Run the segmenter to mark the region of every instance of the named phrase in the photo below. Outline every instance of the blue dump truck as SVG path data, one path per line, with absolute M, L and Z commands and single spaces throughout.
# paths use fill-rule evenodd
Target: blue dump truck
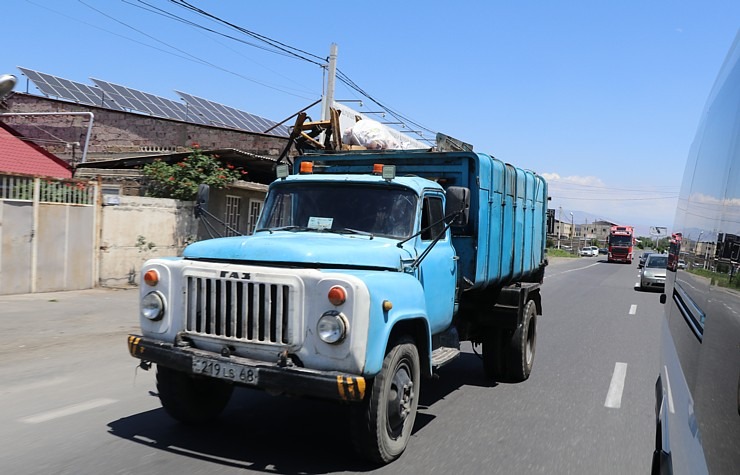
M 210 239 L 189 245 L 180 258 L 149 260 L 142 269 L 140 314 L 141 334 L 128 336 L 129 350 L 145 369 L 156 363 L 158 395 L 165 410 L 180 422 L 196 424 L 215 418 L 225 407 L 235 386 L 242 385 L 275 393 L 331 399 L 350 404 L 352 442 L 360 455 L 378 463 L 389 463 L 406 449 L 416 416 L 421 381 L 460 354 L 460 341 L 472 341 L 487 377 L 500 382 L 519 382 L 529 378 L 535 351 L 537 317 L 542 314 L 540 286 L 544 278 L 547 190 L 545 179 L 484 154 L 467 151 L 356 151 L 309 153 L 295 158 L 291 174 L 286 164 L 278 167 L 255 232 L 249 236 Z

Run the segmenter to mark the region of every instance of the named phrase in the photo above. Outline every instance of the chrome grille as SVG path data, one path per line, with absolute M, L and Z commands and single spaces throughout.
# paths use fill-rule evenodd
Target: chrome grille
M 279 344 L 291 344 L 289 309 L 289 299 L 290 289 L 289 285 L 188 276 L 186 286 L 186 300 L 187 332 L 248 342 L 259 342 Z

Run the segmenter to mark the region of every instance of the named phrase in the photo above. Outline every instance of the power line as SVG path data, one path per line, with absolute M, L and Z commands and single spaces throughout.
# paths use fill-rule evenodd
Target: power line
M 565 199 L 577 201 L 616 201 L 614 202 L 623 201 L 651 201 L 658 200 L 677 199 L 679 195 L 674 195 L 676 196 L 660 197 L 631 198 L 588 198 L 574 197 L 552 196 L 554 200 L 555 199 Z
M 569 182 L 565 182 L 558 180 L 554 180 L 547 180 L 551 187 L 552 188 L 563 188 L 574 187 L 587 188 L 605 191 L 622 191 L 639 192 L 662 193 L 668 193 L 675 194 L 679 192 L 673 186 L 669 185 L 664 186 L 664 188 L 670 188 L 670 191 L 663 191 L 655 190 L 656 187 L 652 186 L 648 189 L 610 187 L 603 185 L 594 185 Z
M 283 55 L 287 57 L 292 55 L 285 53 L 278 53 L 271 49 L 252 42 L 247 41 L 236 37 L 199 24 L 191 21 L 155 6 L 143 0 L 137 0 L 137 2 L 150 8 L 139 5 L 137 5 L 128 0 L 122 0 L 123 2 L 132 6 L 182 23 L 189 26 L 207 31 L 244 44 L 250 46 L 266 51 Z
M 144 0 L 137 0 L 138 5 L 133 3 L 129 0 L 122 0 L 123 2 L 132 6 L 183 24 L 236 42 L 272 53 L 278 54 L 287 57 L 293 57 L 284 52 L 277 52 L 272 49 L 261 45 L 255 42 L 251 42 L 202 25 L 155 6 Z M 223 43 L 215 41 L 220 45 L 228 49 L 236 54 L 285 79 L 296 84 L 300 84 L 291 77 L 283 74 L 255 61 L 251 58 Z M 299 90 L 302 92 L 310 93 L 309 91 Z
M 77 0 L 82 4 L 89 8 L 119 24 L 170 48 L 186 56 L 175 55 L 182 58 L 191 60 L 195 62 L 233 75 L 268 88 L 282 92 L 297 97 L 305 98 L 306 97 L 291 93 L 283 89 L 276 87 L 227 69 L 205 60 L 197 57 L 177 47 L 158 39 L 153 36 L 118 19 L 86 3 L 82 0 Z
M 326 59 L 298 48 L 296 48 L 274 39 L 239 26 L 224 19 L 199 8 L 184 0 L 168 0 L 172 3 L 178 6 L 220 23 L 267 44 L 278 51 L 291 55 L 297 58 L 319 66 L 325 69 L 326 63 Z M 412 125 L 417 128 L 436 134 L 433 130 L 413 120 L 401 113 L 392 109 L 379 101 L 358 85 L 344 73 L 339 69 L 337 69 L 337 78 L 346 85 L 370 100 L 398 120 Z
M 268 37 L 249 30 L 234 24 L 195 6 L 184 0 L 169 0 L 171 3 L 228 26 L 236 30 L 249 36 L 264 42 L 276 49 L 319 66 L 323 67 L 326 59 L 313 54 L 288 45 Z M 309 58 L 310 57 L 315 58 L 318 62 Z
M 239 26 L 197 7 L 185 0 L 168 0 L 173 4 L 237 31 L 267 45 L 267 47 L 219 31 L 189 20 L 156 6 L 145 0 L 137 0 L 138 6 L 130 0 L 121 0 L 126 4 L 189 26 L 268 52 L 301 60 L 320 67 L 325 70 L 327 59 Z M 84 6 L 113 21 L 171 49 L 170 51 L 106 29 L 70 16 L 29 0 L 30 3 L 59 15 L 138 44 L 170 55 L 224 72 L 265 87 L 290 95 L 306 99 L 307 97 L 290 92 L 284 88 L 274 86 L 220 66 L 191 54 L 106 13 L 82 0 L 77 0 Z M 391 116 L 404 123 L 404 128 L 409 124 L 415 128 L 435 134 L 436 132 L 386 105 L 363 89 L 341 71 L 337 69 L 337 78 L 348 87 L 365 97 L 380 107 Z M 419 135 L 421 139 L 430 142 L 430 138 L 426 138 L 418 131 L 409 131 Z

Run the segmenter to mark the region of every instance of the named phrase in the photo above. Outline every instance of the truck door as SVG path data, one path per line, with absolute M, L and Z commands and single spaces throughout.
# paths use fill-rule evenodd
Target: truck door
M 449 326 L 453 314 L 457 275 L 457 262 L 451 242 L 449 230 L 434 244 L 435 239 L 445 229 L 444 216 L 444 208 L 442 196 L 437 194 L 428 194 L 423 197 L 422 208 L 421 228 L 425 230 L 419 235 L 417 248 L 420 255 L 431 246 L 428 255 L 423 259 L 419 268 L 419 279 L 424 290 L 428 316 L 433 334 L 443 330 Z

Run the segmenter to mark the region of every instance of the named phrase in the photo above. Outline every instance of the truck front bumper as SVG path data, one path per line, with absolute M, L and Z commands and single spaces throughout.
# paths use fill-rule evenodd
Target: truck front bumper
M 205 374 L 197 369 L 210 368 L 212 377 L 223 379 L 242 385 L 288 394 L 340 401 L 362 401 L 365 394 L 366 382 L 364 377 L 345 373 L 315 370 L 294 366 L 274 364 L 231 355 L 224 356 L 190 347 L 181 347 L 168 343 L 132 334 L 128 336 L 129 351 L 132 356 L 146 362 L 158 364 L 190 375 Z M 215 366 L 221 371 L 212 371 Z M 240 374 L 250 376 L 239 378 Z

